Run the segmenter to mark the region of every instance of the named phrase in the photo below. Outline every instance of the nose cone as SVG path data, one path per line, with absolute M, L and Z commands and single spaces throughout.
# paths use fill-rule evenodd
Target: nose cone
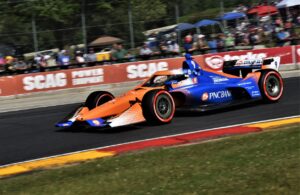
M 130 104 L 128 100 L 120 99 L 116 99 L 111 101 L 110 101 L 93 109 L 88 112 L 83 114 L 78 117 L 77 118 L 78 121 L 83 121 L 90 120 L 98 118 L 102 118 L 119 115 L 119 114 L 123 112 L 130 107 Z

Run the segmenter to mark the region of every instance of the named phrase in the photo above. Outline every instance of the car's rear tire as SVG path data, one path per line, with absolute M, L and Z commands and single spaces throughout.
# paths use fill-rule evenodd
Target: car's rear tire
M 273 70 L 269 70 L 265 71 L 261 71 L 261 76 L 259 82 L 260 91 L 263 99 L 265 102 L 269 102 L 269 103 L 278 101 L 281 97 L 283 93 L 283 80 L 281 76 L 277 71 Z
M 89 110 L 94 109 L 94 108 L 103 104 L 113 99 L 114 99 L 114 97 L 111 93 L 104 91 L 94 91 L 96 92 L 92 92 L 87 98 L 85 102 L 85 106 L 89 108 Z
M 143 116 L 149 124 L 155 125 L 160 124 L 170 123 L 174 116 L 175 110 L 175 104 L 173 99 L 170 93 L 164 90 L 152 90 L 145 94 L 142 101 Z

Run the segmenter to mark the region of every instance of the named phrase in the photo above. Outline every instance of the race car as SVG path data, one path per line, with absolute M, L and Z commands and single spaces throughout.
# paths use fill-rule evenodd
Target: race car
M 188 53 L 181 69 L 168 71 L 161 71 L 157 72 L 141 84 L 124 94 L 118 97 L 114 97 L 111 93 L 104 91 L 96 91 L 91 93 L 87 98 L 84 104 L 77 109 L 60 122 L 55 125 L 58 127 L 70 127 L 79 124 L 92 127 L 115 127 L 139 123 L 144 121 L 154 125 L 168 123 L 172 121 L 176 110 L 188 110 L 205 111 L 240 104 L 252 101 L 264 100 L 266 102 L 276 102 L 282 97 L 283 91 L 283 80 L 278 70 L 280 61 L 280 57 L 264 59 L 226 61 L 223 66 L 223 71 L 214 71 L 202 68 Z

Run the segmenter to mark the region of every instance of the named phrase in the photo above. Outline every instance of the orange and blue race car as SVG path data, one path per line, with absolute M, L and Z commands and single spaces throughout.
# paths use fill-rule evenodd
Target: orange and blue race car
M 87 98 L 84 104 L 69 115 L 62 121 L 56 124 L 57 127 L 70 127 L 79 124 L 94 127 L 115 127 L 139 123 L 144 121 L 154 125 L 168 123 L 172 121 L 176 110 L 189 110 L 204 111 L 231 106 L 248 102 L 262 100 L 266 102 L 276 102 L 282 97 L 283 91 L 283 80 L 278 70 L 280 61 L 280 57 L 276 57 L 264 59 L 242 60 L 237 60 L 224 62 L 223 71 L 219 72 L 201 68 L 193 59 L 191 55 L 187 54 L 181 69 L 168 71 L 163 71 L 157 72 L 137 87 L 118 97 L 114 97 L 111 93 L 104 91 L 96 91 L 91 93 Z

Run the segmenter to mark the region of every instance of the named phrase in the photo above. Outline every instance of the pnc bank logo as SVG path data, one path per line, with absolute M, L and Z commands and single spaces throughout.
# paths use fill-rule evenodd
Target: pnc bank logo
M 201 99 L 202 101 L 213 100 L 226 98 L 230 98 L 232 96 L 230 92 L 231 91 L 226 90 L 222 90 L 222 91 L 209 92 L 209 93 L 206 92 L 202 94 Z

